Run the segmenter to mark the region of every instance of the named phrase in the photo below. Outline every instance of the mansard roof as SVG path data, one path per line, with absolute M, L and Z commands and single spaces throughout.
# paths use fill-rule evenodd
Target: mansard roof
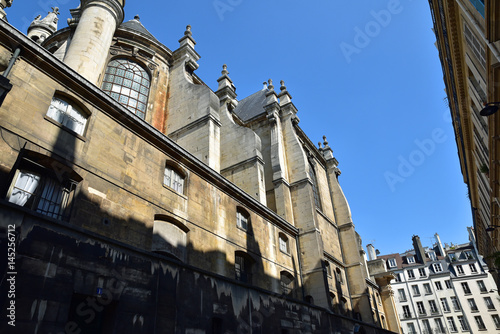
M 269 91 L 265 88 L 249 96 L 238 102 L 238 104 L 234 111 L 234 112 L 244 123 L 260 115 L 265 113 L 264 107 L 266 104 L 266 93 Z

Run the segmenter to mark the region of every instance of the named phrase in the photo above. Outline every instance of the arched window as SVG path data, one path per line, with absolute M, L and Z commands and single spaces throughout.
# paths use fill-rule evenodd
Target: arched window
M 280 232 L 279 235 L 279 247 L 280 251 L 285 252 L 283 253 L 289 254 L 289 243 L 288 239 L 285 234 Z
M 165 170 L 164 173 L 164 185 L 170 188 L 171 188 L 177 192 L 183 194 L 184 190 L 185 176 L 176 168 L 169 164 L 166 164 Z
M 83 135 L 87 122 L 88 114 L 82 111 L 76 104 L 71 102 L 67 99 L 59 96 L 54 96 L 48 109 L 46 116 L 54 121 L 59 123 L 70 130 L 80 135 Z
M 328 260 L 324 260 L 324 263 L 327 275 L 331 277 L 332 275 L 331 267 L 330 264 Z
M 235 279 L 242 282 L 248 283 L 252 283 L 252 267 L 255 261 L 248 254 L 242 251 L 235 251 Z
M 311 163 L 309 164 L 310 170 L 310 175 L 312 183 L 314 199 L 316 207 L 320 209 L 321 211 L 321 203 L 318 191 L 318 185 L 316 175 L 314 168 L 314 167 Z
M 115 59 L 109 62 L 107 67 L 102 85 L 102 90 L 108 94 L 114 99 L 125 106 L 139 117 L 144 120 L 150 87 L 150 77 L 144 68 L 137 63 L 128 59 L 121 58 Z
M 281 271 L 280 276 L 280 281 L 282 293 L 285 295 L 291 295 L 293 291 L 294 287 L 294 280 L 295 282 L 294 276 L 290 273 L 286 271 Z
M 336 279 L 339 284 L 343 284 L 343 280 L 342 271 L 338 268 L 336 268 Z
M 183 223 L 171 217 L 159 214 L 154 217 L 152 244 L 152 251 L 162 254 L 174 257 L 182 261 L 186 261 L 186 256 L 187 234 L 189 230 Z
M 250 217 L 249 213 L 245 210 L 241 208 L 237 208 L 237 226 L 242 229 L 248 231 L 250 222 Z

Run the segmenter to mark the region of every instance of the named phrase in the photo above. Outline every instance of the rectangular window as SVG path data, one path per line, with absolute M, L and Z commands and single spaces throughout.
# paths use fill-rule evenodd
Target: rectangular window
M 426 312 L 423 302 L 420 302 L 420 301 L 415 304 L 417 304 L 417 308 L 420 315 L 425 315 L 426 313 Z
M 445 333 L 445 329 L 443 324 L 441 320 L 442 319 L 437 318 L 435 319 L 433 320 L 435 320 L 436 328 L 436 333 L 440 334 Z
M 477 306 L 474 299 L 473 298 L 469 298 L 471 299 L 468 299 L 468 303 L 472 312 L 477 312 L 478 310 Z
M 442 298 L 440 299 L 443 309 L 444 312 L 450 312 L 450 309 L 448 304 L 446 298 Z
M 457 297 L 453 296 L 451 297 L 450 297 L 453 307 L 455 311 L 460 311 L 461 309 L 459 302 Z
M 420 277 L 424 277 L 428 276 L 426 274 L 425 268 L 421 268 L 417 269 L 419 270 L 419 275 Z
M 474 263 L 473 263 L 469 264 L 469 266 L 472 274 L 473 273 L 477 273 L 477 269 Z
M 433 300 L 429 300 L 429 303 L 430 311 L 433 315 L 434 314 L 438 313 L 438 308 L 436 302 Z
M 497 330 L 500 329 L 500 318 L 497 314 L 493 314 L 492 317 L 493 320 L 496 328 Z
M 412 285 L 411 288 L 412 286 L 413 295 L 415 296 L 419 296 L 420 294 L 419 289 L 417 285 Z
M 474 318 L 476 322 L 477 326 L 479 330 L 485 330 L 486 328 L 481 316 L 475 316 Z
M 487 292 L 487 291 L 486 287 L 483 281 L 482 280 L 478 280 L 480 281 L 477 281 L 478 286 L 480 290 L 480 292 L 485 293 L 483 292 Z
M 470 290 L 467 282 L 463 282 L 461 283 L 464 293 L 467 294 L 471 294 L 471 291 Z
M 407 262 L 410 264 L 415 263 L 415 260 L 413 256 L 408 256 L 407 258 Z
M 441 263 L 435 263 L 434 262 L 433 267 L 435 273 L 440 272 L 442 272 L 443 271 Z
M 413 323 L 407 323 L 408 333 L 409 334 L 415 334 L 417 333 L 415 329 L 415 327 Z
M 464 275 L 464 271 L 462 265 L 457 265 L 456 267 L 458 275 Z
M 249 218 L 247 214 L 241 211 L 237 211 L 237 226 L 245 230 L 249 229 L 248 228 Z
M 396 260 L 393 258 L 392 258 L 388 260 L 388 264 L 390 268 L 396 267 Z
M 489 311 L 490 310 L 495 310 L 495 307 L 493 303 L 491 298 L 489 297 L 484 297 L 484 300 L 486 305 Z
M 401 282 L 401 275 L 400 273 L 396 273 L 395 276 L 395 282 Z
M 452 317 L 447 317 L 447 320 L 449 328 L 451 332 L 457 332 L 457 328 L 454 321 Z
M 425 319 L 423 320 L 422 321 L 423 327 L 424 329 L 423 333 L 427 333 L 432 334 L 433 332 L 429 322 L 429 320 Z
M 398 293 L 399 299 L 400 302 L 404 302 L 407 301 L 406 294 L 405 295 L 405 290 L 403 289 L 398 289 Z
M 288 239 L 283 233 L 279 233 L 279 247 L 280 251 L 285 253 L 288 254 L 289 252 Z
M 409 269 L 408 271 L 407 269 L 408 278 L 411 279 L 415 279 L 415 275 L 414 274 L 413 269 Z
M 411 318 L 411 313 L 408 305 L 404 305 L 402 306 L 403 310 L 403 314 L 404 318 Z
M 13 183 L 7 197 L 8 201 L 17 205 L 29 208 L 44 215 L 54 218 L 64 220 L 69 220 L 69 208 L 76 184 L 68 181 L 62 184 L 54 179 L 37 174 L 30 171 L 18 170 L 15 175 Z
M 452 287 L 451 280 L 446 280 L 445 283 L 447 289 L 452 289 Z
M 460 324 L 461 329 L 464 331 L 468 331 L 469 329 L 466 321 L 464 317 L 465 316 L 458 316 L 458 320 Z
M 432 294 L 432 290 L 431 289 L 430 284 L 426 283 L 422 286 L 424 286 L 425 294 Z
M 438 290 L 443 290 L 441 282 L 437 281 L 435 282 L 436 290 L 440 291 Z

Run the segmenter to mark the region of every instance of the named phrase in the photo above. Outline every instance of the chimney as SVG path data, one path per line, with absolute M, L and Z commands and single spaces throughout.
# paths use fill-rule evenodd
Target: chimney
M 420 239 L 418 235 L 414 235 L 412 238 L 414 250 L 415 250 L 416 257 L 418 262 L 423 263 L 425 263 L 425 252 L 422 246 Z
M 376 260 L 377 258 L 376 250 L 372 244 L 368 244 L 366 247 L 367 249 L 368 257 L 369 261 Z
M 435 232 L 435 238 L 439 253 L 441 256 L 445 256 L 445 252 L 441 242 L 440 237 L 437 232 L 436 234 Z

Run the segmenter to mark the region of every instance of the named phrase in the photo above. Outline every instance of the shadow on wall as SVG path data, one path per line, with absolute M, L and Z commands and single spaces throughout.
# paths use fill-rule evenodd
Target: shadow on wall
M 0 234 L 15 236 L 15 242 L 8 242 L 9 238 L 0 238 L 0 254 L 16 253 L 7 264 L 1 260 L 2 279 L 0 287 L 0 305 L 5 309 L 15 305 L 14 318 L 15 327 L 5 322 L 0 323 L 0 332 L 13 333 L 209 333 L 329 333 L 333 330 L 342 333 L 350 333 L 360 322 L 301 301 L 303 294 L 295 282 L 299 274 L 296 267 L 292 276 L 268 277 L 265 272 L 259 244 L 255 239 L 251 224 L 248 228 L 246 250 L 235 251 L 234 261 L 227 261 L 228 254 L 219 251 L 199 252 L 189 240 L 187 227 L 180 222 L 163 219 L 167 225 L 147 229 L 143 221 L 120 216 L 118 211 L 107 210 L 100 197 L 90 197 L 80 190 L 75 196 L 77 185 L 84 180 L 73 168 L 75 144 L 74 138 L 61 129 L 50 155 L 23 148 L 8 174 L 8 179 L 0 190 L 4 195 L 0 202 Z M 197 268 L 185 263 L 206 263 L 214 265 L 223 258 L 224 276 Z M 386 333 L 367 325 L 363 325 L 367 333 Z M 254 282 L 279 289 L 273 292 L 255 286 Z M 118 240 L 136 240 L 132 243 L 125 243 Z M 166 218 L 158 214 L 154 219 Z

